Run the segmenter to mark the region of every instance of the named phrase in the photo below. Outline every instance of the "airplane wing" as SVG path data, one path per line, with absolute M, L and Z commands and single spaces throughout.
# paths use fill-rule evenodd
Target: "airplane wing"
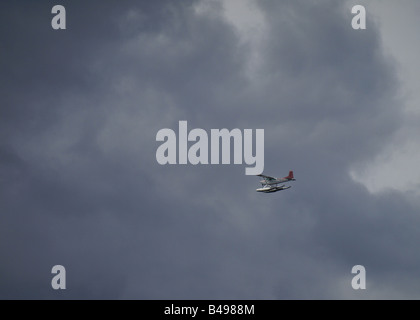
M 262 174 L 258 174 L 260 175 L 256 175 L 262 177 L 267 180 L 276 180 L 276 178 L 268 176 Z

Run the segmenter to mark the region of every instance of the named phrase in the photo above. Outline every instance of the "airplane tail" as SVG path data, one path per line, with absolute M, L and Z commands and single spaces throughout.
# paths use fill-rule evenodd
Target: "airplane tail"
M 289 175 L 285 178 L 290 179 L 294 179 L 294 176 L 293 171 L 289 171 Z

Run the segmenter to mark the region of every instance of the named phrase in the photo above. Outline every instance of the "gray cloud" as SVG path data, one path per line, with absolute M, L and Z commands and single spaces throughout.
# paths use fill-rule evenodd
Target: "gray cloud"
M 373 158 L 401 125 L 401 114 L 397 102 L 398 83 L 393 65 L 385 57 L 376 25 L 369 25 L 368 30 L 359 33 L 350 28 L 350 8 L 331 0 L 318 3 L 267 1 L 257 2 L 268 27 L 258 49 L 261 62 L 252 78 L 248 76 L 249 49 L 222 14 L 223 6 L 216 3 L 205 13 L 196 12 L 196 2 L 162 2 L 97 1 L 63 3 L 67 9 L 68 31 L 53 31 L 50 26 L 52 2 L 17 2 L 1 4 L 1 75 L 0 206 L 1 210 L 0 239 L 1 268 L 0 293 L 1 298 L 51 298 L 198 299 L 419 298 L 417 279 L 420 260 L 416 250 L 419 220 L 416 206 L 401 193 L 373 195 L 349 177 L 350 166 Z M 156 163 L 156 131 L 165 127 L 177 129 L 178 120 L 188 120 L 189 128 L 265 128 L 265 174 L 280 175 L 293 168 L 298 179 L 291 190 L 271 195 L 254 193 L 258 179 L 244 175 L 244 166 L 161 166 Z M 50 286 L 52 265 L 63 264 L 68 272 L 68 290 L 56 293 Z M 363 264 L 368 272 L 368 291 L 355 291 L 350 287 L 352 265 Z

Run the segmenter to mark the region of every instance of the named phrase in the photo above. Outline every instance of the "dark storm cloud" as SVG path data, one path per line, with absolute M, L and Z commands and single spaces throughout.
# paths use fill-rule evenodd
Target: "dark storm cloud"
M 266 19 L 267 33 L 259 51 L 263 61 L 252 78 L 246 74 L 250 48 L 240 40 L 235 30 L 224 18 L 217 2 L 204 14 L 196 10 L 196 2 L 73 1 L 66 3 L 68 30 L 54 32 L 50 26 L 52 2 L 17 2 L 1 4 L 1 144 L 1 205 L 0 244 L 1 263 L 0 298 L 200 298 L 205 299 L 418 297 L 418 286 L 409 280 L 416 277 L 419 261 L 415 246 L 418 240 L 416 209 L 400 194 L 373 196 L 349 178 L 349 165 L 372 158 L 400 124 L 395 94 L 398 88 L 391 64 L 384 58 L 377 31 L 373 25 L 363 32 L 352 31 L 350 9 L 331 0 L 314 5 L 303 1 L 262 1 L 258 3 Z M 271 196 L 255 194 L 256 179 L 244 175 L 244 166 L 161 166 L 156 163 L 156 132 L 165 126 L 177 130 L 178 120 L 188 120 L 189 128 L 265 128 L 265 173 L 280 175 L 294 168 L 298 180 L 291 190 Z M 367 267 L 370 291 L 356 292 L 350 286 L 351 266 L 362 263 Z M 68 289 L 60 294 L 52 290 L 50 270 L 54 264 L 64 264 L 68 274 Z

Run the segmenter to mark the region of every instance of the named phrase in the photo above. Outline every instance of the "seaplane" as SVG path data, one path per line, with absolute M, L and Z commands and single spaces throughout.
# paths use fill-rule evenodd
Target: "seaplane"
M 281 178 L 277 178 L 260 174 L 256 176 L 258 176 L 263 178 L 260 182 L 262 186 L 262 187 L 255 190 L 258 192 L 271 193 L 284 190 L 291 188 L 291 186 L 285 186 L 285 184 L 284 184 L 280 186 L 277 185 L 286 182 L 295 181 L 293 171 L 289 171 L 289 175 L 285 177 Z

